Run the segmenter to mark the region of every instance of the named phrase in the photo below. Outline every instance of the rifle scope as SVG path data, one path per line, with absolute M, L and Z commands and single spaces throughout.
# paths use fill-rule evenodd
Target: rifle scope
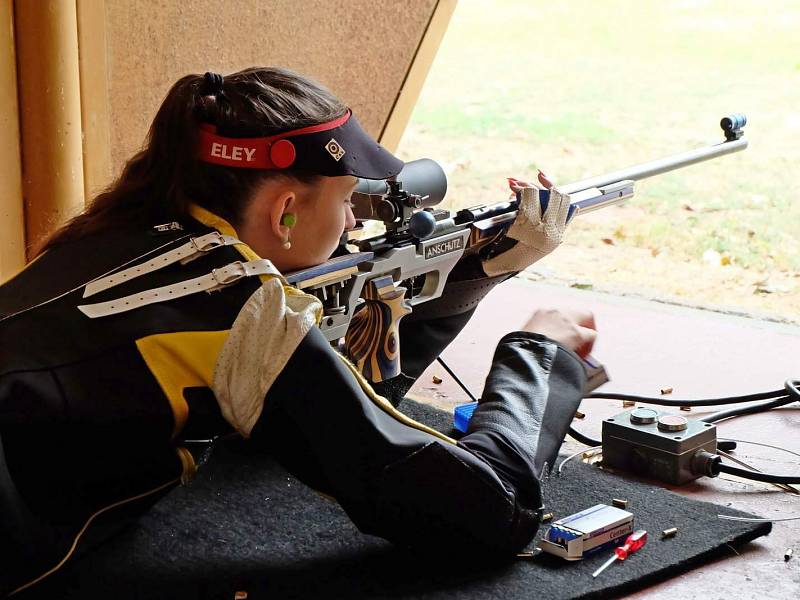
M 424 158 L 406 163 L 398 175 L 388 180 L 360 180 L 354 191 L 354 204 L 353 211 L 356 219 L 378 219 L 393 221 L 380 207 L 384 203 L 401 202 L 414 209 L 435 206 L 441 202 L 447 192 L 447 178 L 441 166 L 431 159 Z M 372 196 L 384 196 L 384 200 L 379 202 L 358 202 L 356 198 L 357 193 Z M 388 205 L 383 207 L 387 213 L 402 212 L 393 210 Z M 403 194 L 398 196 L 395 181 Z

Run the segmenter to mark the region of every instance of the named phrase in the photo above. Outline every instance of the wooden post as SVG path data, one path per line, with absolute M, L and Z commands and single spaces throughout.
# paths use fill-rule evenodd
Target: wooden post
M 25 201 L 26 230 L 29 249 L 36 246 L 49 234 L 71 217 L 79 213 L 84 205 L 84 186 L 78 44 L 77 13 L 75 0 L 18 0 L 15 4 L 15 23 L 17 43 L 22 142 L 23 190 Z
M 25 247 L 23 201 L 21 178 L 21 162 L 19 142 L 19 118 L 17 98 L 16 54 L 15 50 L 13 0 L 0 0 L 0 129 L 4 133 L 0 139 L 0 282 L 5 281 L 21 269 L 25 263 Z

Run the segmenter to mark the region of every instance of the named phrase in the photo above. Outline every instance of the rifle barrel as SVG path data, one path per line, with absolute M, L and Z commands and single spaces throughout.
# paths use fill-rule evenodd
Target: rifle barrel
M 744 138 L 723 142 L 715 145 L 707 146 L 636 165 L 606 174 L 590 178 L 558 187 L 559 191 L 569 194 L 579 191 L 625 180 L 640 180 L 728 154 L 744 150 L 749 142 Z

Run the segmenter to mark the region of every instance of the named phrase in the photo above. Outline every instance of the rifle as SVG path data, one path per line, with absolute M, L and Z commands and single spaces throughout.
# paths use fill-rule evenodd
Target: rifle
M 324 306 L 320 327 L 326 338 L 348 356 L 369 381 L 375 383 L 395 377 L 400 371 L 399 321 L 417 305 L 440 297 L 452 269 L 462 257 L 477 253 L 500 239 L 516 218 L 519 198 L 491 204 L 484 204 L 460 210 L 455 213 L 436 208 L 446 194 L 447 180 L 442 168 L 430 158 L 408 162 L 395 178 L 384 181 L 360 181 L 353 195 L 353 211 L 358 221 L 381 220 L 386 228 L 386 233 L 356 242 L 359 251 L 338 256 L 321 265 L 287 274 L 288 283 L 318 297 Z M 745 149 L 748 141 L 742 136 L 747 117 L 739 113 L 721 119 L 725 141 L 558 187 L 561 192 L 570 194 L 571 204 L 567 219 L 624 201 L 634 196 L 634 182 Z M 541 193 L 542 213 L 547 207 L 548 195 Z

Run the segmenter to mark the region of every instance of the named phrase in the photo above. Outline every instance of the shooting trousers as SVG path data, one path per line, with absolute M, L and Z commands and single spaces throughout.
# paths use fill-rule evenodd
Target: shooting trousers
M 0 393 L 0 595 L 34 583 L 72 557 L 93 548 L 180 483 L 188 483 L 197 468 L 194 440 L 213 439 L 240 430 L 254 447 L 270 453 L 303 482 L 337 500 L 361 530 L 425 551 L 448 549 L 475 555 L 509 556 L 526 544 L 537 530 L 542 506 L 538 479 L 554 459 L 581 396 L 585 375 L 578 357 L 548 339 L 529 333 L 511 333 L 499 343 L 481 405 L 476 410 L 469 433 L 457 442 L 405 417 L 372 389 L 326 341 L 316 326 L 316 304 L 278 285 L 274 276 L 243 277 L 214 291 L 190 294 L 91 320 L 77 306 L 115 300 L 202 277 L 235 261 L 259 259 L 248 248 L 233 244 L 145 273 L 84 299 L 84 285 L 119 267 L 145 266 L 152 257 L 214 231 L 236 236 L 227 222 L 199 209 L 181 227 L 134 228 L 89 236 L 52 248 L 0 288 Z M 469 314 L 426 321 L 411 329 L 443 349 L 463 325 Z M 273 341 L 258 353 L 230 341 L 238 320 Z M 427 357 L 405 370 L 416 375 Z M 409 339 L 408 348 L 424 347 L 421 339 Z M 254 393 L 263 393 L 265 401 L 252 403 Z

